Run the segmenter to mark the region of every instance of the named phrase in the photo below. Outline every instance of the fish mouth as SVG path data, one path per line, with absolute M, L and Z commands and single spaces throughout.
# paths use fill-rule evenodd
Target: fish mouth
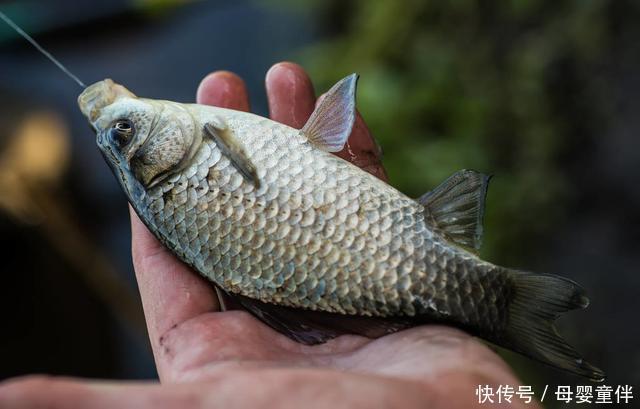
M 116 101 L 118 98 L 125 97 L 135 98 L 137 96 L 121 85 L 116 83 L 110 79 L 105 79 L 89 86 L 78 96 L 78 104 L 82 113 L 86 116 L 91 123 L 95 122 L 99 116 L 102 109 Z
M 122 161 L 109 150 L 104 149 L 99 143 L 99 149 L 108 166 L 113 174 L 120 183 L 127 198 L 130 203 L 135 206 L 144 196 L 145 192 L 140 183 L 139 183 L 128 169 L 123 168 Z

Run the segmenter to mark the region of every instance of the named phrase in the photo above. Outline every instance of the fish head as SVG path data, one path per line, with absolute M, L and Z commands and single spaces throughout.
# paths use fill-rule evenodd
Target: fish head
M 124 87 L 108 79 L 90 85 L 78 98 L 79 107 L 95 131 L 97 144 L 101 152 L 132 202 L 166 178 L 180 170 L 186 165 L 196 143 L 202 137 L 195 130 L 193 118 L 182 104 L 172 102 L 139 98 Z

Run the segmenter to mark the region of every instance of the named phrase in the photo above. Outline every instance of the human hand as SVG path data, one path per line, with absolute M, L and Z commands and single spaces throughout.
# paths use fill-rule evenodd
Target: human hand
M 276 332 L 244 311 L 220 311 L 220 303 L 211 284 L 180 262 L 152 236 L 135 214 L 131 211 L 133 260 L 146 318 L 150 339 L 161 384 L 136 382 L 102 382 L 42 377 L 30 377 L 7 382 L 0 386 L 0 407 L 23 408 L 171 408 L 340 407 L 465 408 L 477 404 L 476 389 L 478 385 L 520 384 L 505 363 L 480 341 L 456 329 L 439 326 L 421 326 L 373 340 L 351 335 L 342 336 L 321 345 L 309 346 L 299 344 Z M 311 82 L 301 67 L 291 63 L 280 63 L 271 68 L 266 78 L 270 115 L 275 120 L 297 128 L 301 128 L 313 110 L 316 100 Z M 250 109 L 244 81 L 230 72 L 214 72 L 202 81 L 197 93 L 198 102 L 246 111 Z M 339 155 L 386 181 L 386 176 L 380 164 L 380 153 L 362 119 L 358 116 L 347 146 Z

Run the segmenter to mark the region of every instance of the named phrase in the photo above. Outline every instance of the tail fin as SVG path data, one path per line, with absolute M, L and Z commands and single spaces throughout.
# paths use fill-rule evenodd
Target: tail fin
M 502 343 L 509 348 L 542 362 L 588 378 L 598 382 L 603 381 L 605 377 L 604 372 L 588 363 L 568 344 L 559 335 L 554 322 L 562 313 L 579 308 L 587 308 L 589 301 L 582 288 L 576 283 L 568 279 L 553 275 L 535 274 L 516 271 L 511 271 L 514 285 L 514 294 L 509 308 L 508 323 Z

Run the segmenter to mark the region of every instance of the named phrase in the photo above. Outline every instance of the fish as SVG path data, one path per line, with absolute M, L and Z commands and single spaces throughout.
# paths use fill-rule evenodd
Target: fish
M 343 149 L 355 122 L 357 74 L 352 74 L 339 81 L 325 94 L 302 129 L 296 129 L 255 114 L 211 106 L 142 98 L 108 78 L 90 85 L 78 96 L 78 106 L 96 133 L 97 144 L 131 204 L 145 225 L 171 252 L 214 285 L 216 289 L 274 329 L 302 344 L 318 344 L 347 333 L 374 338 L 424 324 L 443 324 L 457 327 L 485 340 L 551 366 L 596 381 L 604 380 L 604 372 L 584 360 L 559 334 L 553 322 L 563 313 L 589 305 L 584 289 L 572 280 L 554 274 L 538 274 L 494 265 L 479 258 L 483 229 L 482 223 L 489 176 L 473 170 L 461 170 L 416 200 L 332 153 Z

